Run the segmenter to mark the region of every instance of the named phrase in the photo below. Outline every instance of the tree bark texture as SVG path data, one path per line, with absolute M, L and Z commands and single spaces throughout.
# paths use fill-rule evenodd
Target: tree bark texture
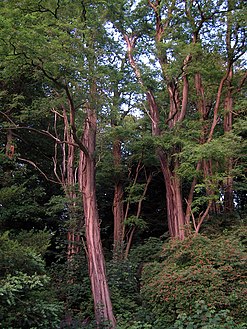
M 158 154 L 160 161 L 161 167 L 165 182 L 166 190 L 166 199 L 167 211 L 168 225 L 170 236 L 174 238 L 178 238 L 182 240 L 185 238 L 185 215 L 183 210 L 182 197 L 182 193 L 180 183 L 180 179 L 176 173 L 171 171 L 168 164 L 165 153 L 161 149 Z
M 86 240 L 88 265 L 92 291 L 94 302 L 95 315 L 97 324 L 99 325 L 104 321 L 109 321 L 111 324 L 111 328 L 115 328 L 116 322 L 113 313 L 109 290 L 106 275 L 105 262 L 100 235 L 100 224 L 96 198 L 95 169 L 95 164 L 94 157 L 96 138 L 96 115 L 94 110 L 87 108 L 87 116 L 85 122 L 83 137 L 83 144 L 87 149 L 89 154 L 85 154 L 82 150 L 80 151 L 79 176 L 79 184 L 83 197 L 83 202 L 85 221 Z

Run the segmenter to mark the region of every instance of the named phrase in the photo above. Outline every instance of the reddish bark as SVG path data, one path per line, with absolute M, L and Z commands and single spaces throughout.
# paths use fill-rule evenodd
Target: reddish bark
M 175 238 L 184 239 L 185 235 L 185 215 L 183 211 L 182 200 L 182 193 L 180 183 L 180 179 L 176 173 L 177 162 L 173 168 L 169 163 L 168 156 L 161 148 L 157 149 L 157 153 L 161 166 L 166 188 L 166 200 L 168 224 L 170 236 Z M 185 73 L 183 76 L 183 96 L 182 105 L 181 107 L 177 86 L 173 80 L 168 83 L 168 92 L 170 99 L 170 110 L 167 122 L 170 129 L 179 121 L 183 120 L 186 111 L 188 94 L 188 81 Z M 146 89 L 146 95 L 149 108 L 149 116 L 151 120 L 152 128 L 152 136 L 158 136 L 161 134 L 159 124 L 160 124 L 159 111 L 155 98 L 151 90 Z M 126 35 L 124 35 L 128 49 L 128 55 L 130 63 L 140 84 L 144 87 L 144 85 L 140 71 L 133 57 L 133 47 L 134 49 L 136 39 L 130 38 Z M 188 65 L 189 57 L 184 62 L 184 68 Z M 160 59 L 161 62 L 164 59 Z M 156 5 L 158 5 L 157 1 Z
M 114 238 L 113 253 L 113 257 L 121 259 L 123 254 L 124 242 L 124 218 L 123 191 L 123 187 L 122 182 L 118 174 L 121 164 L 121 140 L 115 140 L 113 144 L 113 151 L 114 165 L 116 172 L 117 177 L 116 177 L 114 193 L 113 207 L 114 223 Z
M 7 134 L 7 140 L 5 153 L 8 158 L 11 159 L 14 157 L 15 148 L 13 142 L 13 134 L 11 129 L 8 129 Z
M 111 322 L 111 327 L 115 329 L 116 322 L 113 313 L 109 290 L 106 275 L 105 262 L 100 235 L 100 224 L 96 198 L 95 167 L 94 155 L 96 142 L 96 115 L 94 110 L 87 108 L 87 116 L 85 122 L 83 137 L 83 144 L 87 149 L 87 154 L 81 150 L 80 155 L 79 170 L 78 174 L 79 178 L 79 186 L 83 196 L 83 202 L 85 221 L 86 240 L 88 265 L 92 292 L 94 300 L 94 307 L 96 320 L 99 326 L 102 321 L 107 321 Z
M 70 262 L 75 254 L 79 253 L 80 249 L 80 237 L 79 230 L 81 225 L 78 221 L 76 207 L 77 209 L 77 199 L 78 197 L 75 186 L 77 181 L 76 173 L 77 169 L 75 165 L 76 158 L 76 145 L 70 128 L 71 116 L 71 108 L 70 111 L 70 121 L 69 121 L 66 108 L 62 105 L 62 114 L 61 114 L 53 109 L 54 115 L 54 127 L 55 135 L 57 142 L 59 139 L 57 128 L 57 120 L 60 116 L 63 120 L 63 128 L 64 126 L 63 139 L 64 142 L 61 146 L 62 159 L 62 163 L 60 169 L 60 173 L 58 173 L 57 168 L 57 161 L 58 143 L 55 144 L 55 154 L 53 159 L 54 165 L 54 171 L 56 176 L 58 180 L 62 186 L 68 201 L 68 205 L 70 218 L 70 225 L 68 229 L 67 238 L 67 258 Z
M 180 180 L 178 176 L 175 171 L 173 173 L 170 169 L 165 155 L 163 151 L 158 151 L 158 155 L 160 160 L 162 170 L 164 177 L 166 189 L 166 196 L 167 212 L 169 232 L 171 237 L 178 238 L 182 240 L 185 238 L 185 215 L 183 211 L 182 198 L 181 188 L 180 184 Z
M 64 137 L 65 142 L 62 146 L 63 159 L 62 163 L 60 176 L 57 171 L 57 151 L 58 143 L 55 147 L 54 166 L 54 171 L 57 178 L 64 188 L 66 195 L 71 201 L 69 206 L 72 216 L 76 216 L 76 208 L 78 196 L 75 189 L 75 185 L 77 181 L 76 177 L 78 176 L 79 189 L 82 195 L 85 225 L 86 243 L 85 249 L 86 249 L 91 287 L 94 303 L 95 318 L 98 326 L 104 321 L 111 323 L 111 328 L 115 328 L 116 322 L 113 313 L 109 290 L 106 276 L 105 261 L 101 242 L 100 231 L 100 224 L 96 198 L 95 169 L 94 156 L 96 141 L 96 113 L 88 105 L 87 110 L 87 115 L 85 120 L 83 136 L 82 140 L 78 138 L 75 125 L 75 110 L 72 98 L 68 89 L 65 89 L 68 97 L 69 113 L 69 122 L 65 107 L 63 107 Z M 70 260 L 79 250 L 78 243 L 80 239 L 80 235 L 75 232 L 78 227 L 78 221 L 76 218 L 76 228 L 73 224 L 68 233 L 68 259 Z M 80 153 L 78 173 L 75 167 L 75 146 L 80 147 Z M 56 118 L 59 113 L 55 111 L 55 134 L 56 132 Z
M 231 173 L 233 168 L 233 159 L 230 158 L 226 160 L 227 162 L 227 177 L 226 181 L 224 185 L 224 212 L 228 213 L 233 212 L 234 208 L 234 204 L 233 200 L 234 196 L 233 189 L 233 178 Z M 224 125 L 224 132 L 227 133 L 231 131 L 232 130 L 233 118 L 233 105 L 232 86 L 231 82 L 233 75 L 233 70 L 231 69 L 228 80 L 227 81 L 227 92 L 225 100 Z

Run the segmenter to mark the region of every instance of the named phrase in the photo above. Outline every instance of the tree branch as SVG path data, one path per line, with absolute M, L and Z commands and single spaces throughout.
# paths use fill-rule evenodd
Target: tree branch
M 29 163 L 30 164 L 36 168 L 46 179 L 47 180 L 57 184 L 58 184 L 60 183 L 52 179 L 48 178 L 48 177 L 34 162 L 30 160 L 18 157 L 17 158 L 18 160 Z

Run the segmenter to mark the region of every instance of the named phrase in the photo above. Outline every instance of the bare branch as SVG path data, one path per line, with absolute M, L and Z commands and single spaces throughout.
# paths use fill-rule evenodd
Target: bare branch
M 68 100 L 70 112 L 70 123 L 72 131 L 73 137 L 75 141 L 78 145 L 81 150 L 87 157 L 89 156 L 89 152 L 85 145 L 84 145 L 78 137 L 77 134 L 77 130 L 75 124 L 75 109 L 73 100 L 71 94 L 70 94 L 68 86 L 65 86 L 65 89 Z
M 200 218 L 196 228 L 196 233 L 199 233 L 200 228 L 204 220 L 208 214 L 212 203 L 212 200 L 210 200 L 206 209 L 204 213 L 201 218 Z
M 0 110 L 0 114 L 1 114 L 6 117 L 8 121 L 12 123 L 15 127 L 18 127 L 18 125 L 5 113 L 1 111 Z M 9 127 L 8 128 L 9 130 Z
M 229 65 L 227 71 L 225 75 L 221 80 L 217 93 L 216 99 L 216 103 L 214 109 L 214 113 L 213 120 L 210 132 L 208 138 L 207 142 L 209 142 L 212 140 L 213 136 L 214 130 L 218 122 L 218 112 L 220 104 L 221 96 L 224 84 L 226 80 L 227 80 L 230 73 L 231 67 L 231 65 Z
M 30 160 L 18 157 L 17 159 L 24 162 L 28 163 L 35 167 L 46 179 L 47 180 L 54 183 L 58 184 L 60 183 L 52 179 L 48 178 L 48 177 L 34 162 Z

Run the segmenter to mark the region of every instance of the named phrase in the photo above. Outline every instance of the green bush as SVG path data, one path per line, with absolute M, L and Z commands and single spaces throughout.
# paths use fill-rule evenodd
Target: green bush
M 75 328 L 82 327 L 83 321 L 94 319 L 94 312 L 93 301 L 88 273 L 87 261 L 83 249 L 79 253 L 74 255 L 72 259 L 63 263 L 54 263 L 49 270 L 50 277 L 51 276 L 57 298 L 64 306 L 64 318 L 69 317 L 72 323 L 70 328 Z
M 125 315 L 135 313 L 138 308 L 138 303 L 140 304 L 138 289 L 138 281 L 136 275 L 137 269 L 137 265 L 127 260 L 121 262 L 113 261 L 107 263 L 107 267 L 109 286 L 114 310 L 117 315 L 125 313 Z
M 120 261 L 122 262 L 114 261 L 108 262 L 107 266 L 110 290 L 111 292 L 111 297 L 118 324 L 117 328 L 126 329 L 140 329 L 153 328 L 149 321 L 150 316 L 142 304 L 140 293 L 140 282 L 143 263 L 148 260 L 158 259 L 157 254 L 161 251 L 162 243 L 160 239 L 154 238 L 149 238 L 145 243 L 136 247 L 132 248 L 128 260 Z
M 190 237 L 182 241 L 176 241 L 172 240 L 168 243 L 166 243 L 161 254 L 161 262 L 153 262 L 145 265 L 142 278 L 142 287 L 141 291 L 144 302 L 151 313 L 155 315 L 156 323 L 156 328 L 165 328 L 174 323 L 179 313 L 185 313 L 190 315 L 198 300 L 204 300 L 208 307 L 214 307 L 217 312 L 223 310 L 228 309 L 231 315 L 238 323 L 245 321 L 247 312 L 246 289 L 246 254 L 243 246 L 237 234 L 231 234 L 227 231 L 227 235 L 222 235 L 219 237 L 212 239 L 199 235 Z M 242 233 L 247 228 L 241 227 Z
M 202 299 L 201 301 L 195 302 L 195 308 L 192 314 L 188 315 L 184 313 L 179 314 L 177 319 L 174 325 L 168 329 L 198 329 L 196 328 L 205 329 L 245 329 L 247 328 L 246 324 L 237 324 L 229 314 L 229 310 L 223 310 L 216 312 L 214 307 L 209 308 Z
M 60 318 L 62 306 L 54 297 L 53 290 L 49 278 L 46 273 L 44 261 L 39 254 L 29 246 L 22 245 L 16 240 L 10 239 L 9 234 L 5 232 L 0 238 L 0 296 L 1 300 L 0 307 L 0 318 L 1 328 L 6 329 L 36 329 L 40 328 L 44 329 L 59 328 Z

